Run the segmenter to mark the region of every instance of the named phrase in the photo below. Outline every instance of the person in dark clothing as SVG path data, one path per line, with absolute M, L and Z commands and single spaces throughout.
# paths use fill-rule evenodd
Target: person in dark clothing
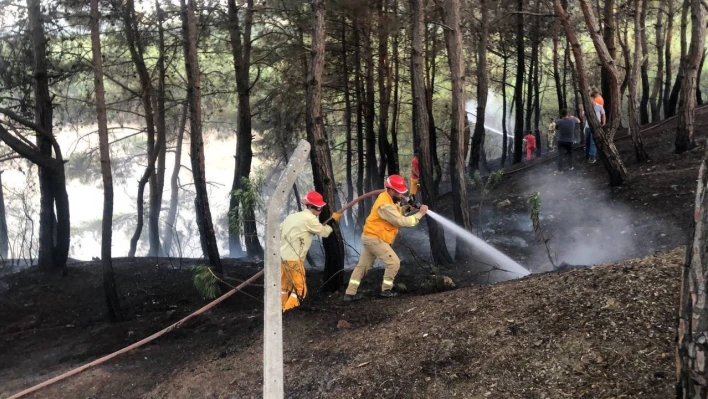
M 558 155 L 558 170 L 562 172 L 563 162 L 563 158 L 567 156 L 568 162 L 571 170 L 574 169 L 572 162 L 573 140 L 576 125 L 580 123 L 580 121 L 577 117 L 570 115 L 567 109 L 562 109 L 561 112 L 562 118 L 556 120 L 556 124 L 558 147 L 559 154 Z

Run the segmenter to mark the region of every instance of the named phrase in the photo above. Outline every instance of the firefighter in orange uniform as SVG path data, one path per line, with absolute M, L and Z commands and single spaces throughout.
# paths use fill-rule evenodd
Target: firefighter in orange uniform
M 332 232 L 332 227 L 321 224 L 318 218 L 323 208 L 326 204 L 322 195 L 315 191 L 309 191 L 302 202 L 307 207 L 302 211 L 287 216 L 280 226 L 281 244 L 280 248 L 281 262 L 281 295 L 283 312 L 298 306 L 303 298 L 307 295 L 304 261 L 315 234 L 326 239 Z M 341 213 L 332 213 L 332 219 L 337 223 L 341 217 Z
M 416 226 L 421 218 L 425 215 L 428 209 L 427 205 L 422 205 L 417 213 L 406 217 L 403 213 L 403 209 L 400 204 L 406 200 L 407 187 L 404 178 L 399 175 L 390 175 L 385 182 L 386 191 L 379 194 L 365 223 L 361 240 L 363 246 L 359 261 L 351 276 L 344 298 L 345 303 L 362 299 L 362 295 L 357 293 L 361 280 L 377 259 L 381 260 L 385 266 L 385 270 L 380 295 L 387 298 L 396 296 L 396 293 L 392 291 L 394 280 L 400 267 L 400 260 L 391 247 L 400 228 Z

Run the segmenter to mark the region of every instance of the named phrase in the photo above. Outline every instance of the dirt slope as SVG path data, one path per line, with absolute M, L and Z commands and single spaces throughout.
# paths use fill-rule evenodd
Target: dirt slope
M 368 300 L 348 305 L 341 304 L 337 295 L 284 315 L 286 395 L 292 398 L 425 398 L 434 397 L 497 398 L 667 398 L 672 393 L 674 320 L 679 294 L 679 273 L 683 254 L 681 249 L 647 258 L 591 268 L 543 274 L 497 285 L 466 288 L 439 294 L 384 300 Z M 220 308 L 166 338 L 43 391 L 33 397 L 52 398 L 260 398 L 261 386 L 262 316 L 259 303 L 244 296 Z M 106 351 L 137 340 L 151 328 L 167 324 L 170 316 L 145 308 L 142 316 L 114 327 L 93 321 L 68 333 L 41 331 L 13 334 L 4 329 L 0 354 L 0 398 L 99 355 L 96 348 Z M 178 313 L 198 305 L 192 295 L 186 295 Z M 164 282 L 181 285 L 186 275 L 163 276 Z M 15 343 L 35 361 L 19 361 Z M 346 320 L 352 328 L 337 329 L 338 320 Z M 99 342 L 116 336 L 123 337 L 124 342 Z M 152 327 L 141 324 L 144 317 L 152 319 Z M 100 273 L 84 276 L 98 282 Z M 151 302 L 148 295 L 133 300 Z M 49 288 L 45 296 L 57 295 Z

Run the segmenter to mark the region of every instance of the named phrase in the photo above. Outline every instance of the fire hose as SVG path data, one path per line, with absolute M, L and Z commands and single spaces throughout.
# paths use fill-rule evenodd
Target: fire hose
M 243 289 L 260 278 L 264 276 L 264 269 L 257 273 L 239 285 L 208 304 L 171 325 L 147 337 L 124 348 L 74 369 L 10 396 L 8 399 L 14 399 L 22 397 L 84 371 L 92 367 L 99 365 L 120 355 L 142 346 L 178 328 L 191 319 L 206 312 Z M 379 194 L 385 190 L 381 189 L 366 193 L 356 198 L 335 213 L 343 213 L 352 207 L 357 203 L 363 200 Z M 332 219 L 330 216 L 323 224 L 329 223 Z

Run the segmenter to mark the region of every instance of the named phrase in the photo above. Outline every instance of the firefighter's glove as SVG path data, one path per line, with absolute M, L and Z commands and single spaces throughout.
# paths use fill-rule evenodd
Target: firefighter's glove
M 332 214 L 332 220 L 338 223 L 339 223 L 340 220 L 342 216 L 342 213 L 336 212 Z

